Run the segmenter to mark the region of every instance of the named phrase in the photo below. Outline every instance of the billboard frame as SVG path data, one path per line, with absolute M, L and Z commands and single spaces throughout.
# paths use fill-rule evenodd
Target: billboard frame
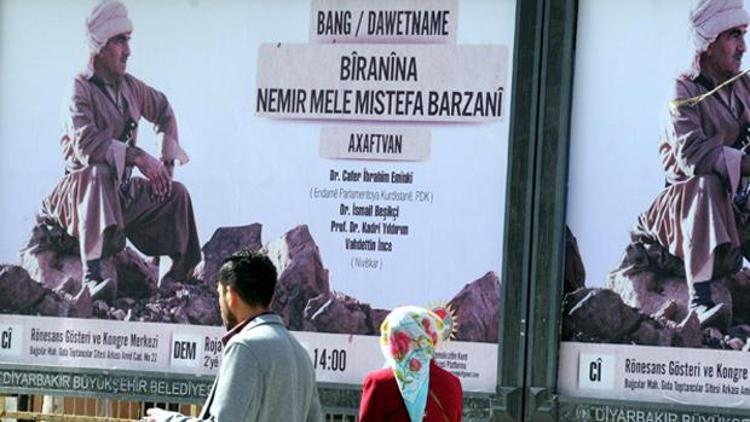
M 466 393 L 464 401 L 464 420 L 521 421 L 523 416 L 525 394 L 524 381 L 526 376 L 527 318 L 530 296 L 527 288 L 530 277 L 530 263 L 532 248 L 532 212 L 537 136 L 539 108 L 543 96 L 538 82 L 542 73 L 542 19 L 545 12 L 545 0 L 526 2 L 516 0 L 512 90 L 510 101 L 510 131 L 508 139 L 498 139 L 498 142 L 509 142 L 506 186 L 497 186 L 506 190 L 505 214 L 497 217 L 503 219 L 504 229 L 501 276 L 502 283 L 499 328 L 497 378 L 495 393 Z M 0 371 L 13 371 L 19 374 L 50 374 L 85 375 L 136 380 L 142 378 L 159 382 L 189 382 L 212 385 L 214 376 L 159 372 L 147 372 L 115 369 L 77 368 L 43 365 L 21 365 L 0 362 Z M 0 395 L 30 394 L 113 399 L 130 399 L 156 402 L 203 403 L 203 399 L 161 394 L 111 393 L 70 388 L 35 387 L 28 383 L 6 385 L 0 381 Z M 361 393 L 361 385 L 319 382 L 320 401 L 326 409 L 358 409 Z
M 561 307 L 563 296 L 565 256 L 565 238 L 570 139 L 577 28 L 578 0 L 553 1 L 545 0 L 543 31 L 544 46 L 540 95 L 540 123 L 538 127 L 534 187 L 532 250 L 530 262 L 529 295 L 531 299 L 525 384 L 526 402 L 524 420 L 547 421 L 662 420 L 699 420 L 695 418 L 724 416 L 739 420 L 750 420 L 750 410 L 669 403 L 659 403 L 630 400 L 589 398 L 558 395 L 557 390 L 560 338 L 562 323 Z

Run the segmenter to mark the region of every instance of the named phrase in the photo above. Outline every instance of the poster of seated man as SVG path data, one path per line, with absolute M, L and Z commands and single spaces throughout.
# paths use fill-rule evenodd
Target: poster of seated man
M 750 77 L 747 70 L 745 37 L 750 20 L 747 2 L 740 0 L 700 0 L 679 3 L 643 2 L 580 2 L 570 144 L 571 148 L 567 216 L 566 263 L 558 387 L 565 395 L 733 407 L 750 388 L 746 366 L 742 351 L 750 350 L 750 268 L 750 231 L 749 174 Z

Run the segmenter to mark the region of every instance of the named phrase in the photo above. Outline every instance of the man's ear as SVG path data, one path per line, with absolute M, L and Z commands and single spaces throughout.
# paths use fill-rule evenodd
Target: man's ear
M 237 305 L 238 304 L 239 296 L 236 291 L 232 286 L 228 285 L 224 288 L 226 288 L 225 292 L 225 296 L 227 303 L 228 306 L 233 307 Z

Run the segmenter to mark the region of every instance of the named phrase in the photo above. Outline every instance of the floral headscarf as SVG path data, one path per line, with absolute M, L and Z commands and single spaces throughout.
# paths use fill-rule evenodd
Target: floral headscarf
M 453 331 L 454 325 L 452 314 L 449 308 L 438 308 L 433 311 L 415 306 L 403 306 L 395 309 L 386 317 L 381 326 L 381 350 L 386 359 L 387 365 L 393 369 L 396 380 L 410 418 L 412 422 L 422 421 L 424 415 L 429 387 L 429 364 L 434 356 L 436 346 L 449 339 Z

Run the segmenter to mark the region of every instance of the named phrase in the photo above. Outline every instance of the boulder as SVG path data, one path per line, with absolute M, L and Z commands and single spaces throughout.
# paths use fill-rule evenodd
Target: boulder
M 750 268 L 743 268 L 742 270 L 730 277 L 727 277 L 725 281 L 732 298 L 733 322 L 742 324 L 745 323 L 750 324 Z
M 223 261 L 232 254 L 243 249 L 258 250 L 262 247 L 261 240 L 262 225 L 257 223 L 244 226 L 226 227 L 221 227 L 215 231 L 212 237 L 202 248 L 203 254 L 203 260 L 196 268 L 194 273 L 195 277 L 201 280 L 206 284 L 213 287 L 217 281 L 216 277 L 219 269 Z
M 33 310 L 33 313 L 43 316 L 67 316 L 71 307 L 69 303 L 63 302 L 60 298 L 53 294 L 49 294 L 44 296 L 41 301 L 37 304 Z
M 693 313 L 691 313 L 677 326 L 675 339 L 673 346 L 698 348 L 702 346 L 703 335 L 702 334 L 698 317 Z
M 81 289 L 82 285 L 81 280 L 78 280 L 72 277 L 68 277 L 65 281 L 60 284 L 54 291 L 62 294 L 66 293 L 71 295 L 75 295 L 83 289 Z
M 9 313 L 86 318 L 92 317 L 93 311 L 92 301 L 88 290 L 75 289 L 75 285 L 71 286 L 70 282 L 63 283 L 57 291 L 50 290 L 30 278 L 28 274 L 23 268 L 13 265 L 0 265 L 0 293 L 0 310 Z
M 273 307 L 274 311 L 281 315 L 285 323 L 290 330 L 302 330 L 305 309 L 309 300 L 330 292 L 328 271 L 323 266 L 318 248 L 310 234 L 307 225 L 302 225 L 294 228 L 281 237 L 269 243 L 267 247 L 269 257 L 273 262 L 279 274 Z
M 78 318 L 92 318 L 94 310 L 92 299 L 88 289 L 81 289 L 76 296 L 67 295 L 70 297 L 70 308 L 67 316 Z
M 80 258 L 76 255 L 61 255 L 56 252 L 51 250 L 34 253 L 21 252 L 21 265 L 29 274 L 34 279 L 39 281 L 46 287 L 52 289 L 58 289 L 64 283 L 71 279 L 76 283 L 80 285 L 82 278 L 82 272 Z
M 496 273 L 490 271 L 480 278 L 466 285 L 449 303 L 455 313 L 458 324 L 458 331 L 456 335 L 456 340 L 461 341 L 484 342 L 496 343 L 498 339 L 500 296 L 501 285 Z
M 190 324 L 190 319 L 186 312 L 184 308 L 180 307 L 172 308 L 170 311 L 172 318 L 176 323 L 185 324 Z
M 586 275 L 585 268 L 577 243 L 578 242 L 566 224 L 565 245 L 565 259 L 564 282 L 564 293 L 569 293 L 585 286 L 585 281 Z
M 82 279 L 82 267 L 80 257 L 77 255 L 66 254 L 51 250 L 46 250 L 39 252 L 21 252 L 21 266 L 25 269 L 33 279 L 39 281 L 44 287 L 55 290 L 72 278 L 74 283 L 80 284 Z M 117 279 L 117 272 L 111 258 L 102 260 L 101 271 L 103 277 Z
M 624 342 L 631 341 L 636 344 L 643 345 L 650 345 L 667 347 L 672 346 L 675 341 L 675 334 L 673 330 L 660 324 L 660 323 L 654 320 L 644 319 L 633 332 L 622 338 Z
M 618 343 L 629 342 L 631 334 L 639 328 L 643 317 L 637 310 L 625 304 L 616 292 L 606 289 L 583 288 L 565 295 L 563 302 L 563 339 L 581 341 L 597 341 L 609 343 Z M 640 340 L 647 340 L 653 344 L 661 339 L 652 333 L 648 326 L 638 333 Z
M 374 335 L 380 335 L 380 327 L 387 316 L 391 312 L 385 309 L 373 308 L 371 311 L 371 318 L 373 329 Z
M 0 265 L 0 301 L 0 310 L 11 313 L 31 313 L 33 309 L 42 299 L 46 294 L 46 289 L 31 278 L 26 270 L 19 266 L 13 265 Z
M 673 300 L 669 299 L 654 313 L 651 315 L 653 318 L 664 322 L 669 321 L 673 321 L 673 322 L 677 320 L 676 315 L 680 312 L 680 308 L 678 304 Z
M 184 316 L 186 316 L 191 324 L 206 325 L 217 325 L 221 324 L 221 319 L 218 301 L 213 297 L 204 293 L 203 295 L 190 295 L 187 299 L 186 304 L 182 307 L 178 308 L 173 314 L 176 322 L 184 321 Z
M 649 271 L 643 271 L 636 274 L 627 275 L 623 272 L 612 273 L 608 281 L 607 287 L 620 296 L 625 304 L 638 309 L 643 313 L 649 315 L 655 314 L 671 300 L 677 305 L 671 312 L 671 320 L 680 321 L 687 317 L 688 291 L 687 283 L 684 278 L 672 277 L 660 277 Z M 727 278 L 711 282 L 712 297 L 716 303 L 728 303 L 732 307 L 732 296 L 727 286 Z
M 148 263 L 139 253 L 127 246 L 126 249 L 115 255 L 114 260 L 118 281 L 118 296 L 122 296 L 132 298 L 144 298 L 152 296 L 156 293 L 156 289 L 159 269 L 157 265 Z
M 60 226 L 41 222 L 34 226 L 30 237 L 25 246 L 20 252 L 21 265 L 29 274 L 31 278 L 39 282 L 45 287 L 53 290 L 58 288 L 72 278 L 74 283 L 80 283 L 82 279 L 82 267 L 79 252 L 78 240 L 68 235 Z M 103 259 L 102 264 L 102 276 L 106 278 L 117 278 L 117 274 L 111 259 Z
M 373 310 L 370 306 L 342 293 L 332 292 L 319 295 L 309 301 L 304 311 L 304 319 L 303 326 L 305 331 L 311 331 L 368 335 L 379 335 L 379 326 L 389 311 Z M 378 321 L 379 313 L 383 314 Z

